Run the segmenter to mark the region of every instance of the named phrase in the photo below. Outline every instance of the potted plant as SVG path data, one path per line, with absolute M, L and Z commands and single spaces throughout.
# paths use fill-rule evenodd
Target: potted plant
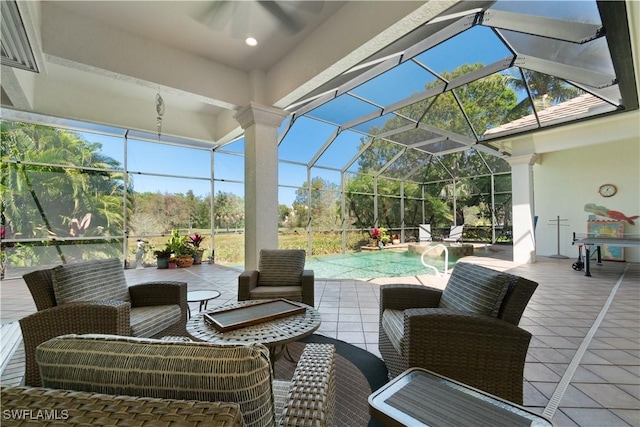
M 168 268 L 171 269 L 176 269 L 177 267 L 177 260 L 174 254 L 172 254 L 168 261 Z
M 194 264 L 202 264 L 202 257 L 204 250 L 200 246 L 203 241 L 205 237 L 197 233 L 193 233 L 195 234 L 190 235 L 188 240 L 191 245 L 195 248 L 194 260 Z
M 190 267 L 194 262 L 194 258 L 195 250 L 191 246 L 185 245 L 180 251 L 180 252 L 176 254 L 176 262 L 179 267 L 183 268 Z
M 194 263 L 193 256 L 196 250 L 188 241 L 187 236 L 180 236 L 179 231 L 173 229 L 167 245 L 171 249 L 175 256 L 175 261 L 178 267 L 182 267 L 184 268 L 189 267 Z
M 390 237 L 387 233 L 387 229 L 382 227 L 378 228 L 373 228 L 371 231 L 371 237 L 373 241 L 373 245 L 380 248 L 385 245 L 389 243 Z
M 168 245 L 163 248 L 155 250 L 153 253 L 157 260 L 157 269 L 165 269 L 169 268 L 169 260 L 172 254 L 172 251 Z

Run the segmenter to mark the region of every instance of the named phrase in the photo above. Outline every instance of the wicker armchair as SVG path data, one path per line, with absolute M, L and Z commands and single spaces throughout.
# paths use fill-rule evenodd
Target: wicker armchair
M 34 299 L 38 311 L 20 320 L 25 350 L 25 384 L 31 386 L 41 386 L 38 367 L 35 361 L 35 352 L 37 345 L 56 336 L 73 333 L 98 333 L 147 337 L 161 337 L 167 335 L 186 335 L 186 298 L 187 284 L 183 282 L 149 282 L 128 287 L 120 261 L 116 259 L 111 259 L 63 265 L 51 269 L 35 271 L 24 275 L 24 279 Z
M 305 270 L 304 267 L 306 254 L 304 250 L 284 249 L 267 250 L 263 249 L 260 253 L 259 265 L 258 270 L 245 270 L 238 278 L 238 301 L 281 298 L 301 302 L 314 308 L 314 270 Z
M 230 402 L 238 404 L 246 426 L 265 427 L 277 425 L 292 426 L 332 426 L 335 403 L 335 347 L 327 344 L 307 344 L 298 362 L 291 381 L 274 380 L 268 349 L 261 344 L 220 345 L 202 342 L 158 340 L 104 335 L 68 335 L 51 339 L 38 347 L 37 354 L 44 386 L 50 388 L 119 395 L 207 402 Z
M 379 349 L 392 378 L 411 367 L 424 368 L 519 404 L 523 403 L 523 371 L 531 334 L 517 326 L 528 302 L 537 287 L 536 283 L 520 277 L 467 263 L 457 263 L 453 270 L 445 291 L 419 285 L 381 285 L 380 305 Z M 486 308 L 489 312 L 479 315 L 477 307 L 455 307 L 456 297 L 463 305 L 475 298 L 484 302 L 492 300 Z

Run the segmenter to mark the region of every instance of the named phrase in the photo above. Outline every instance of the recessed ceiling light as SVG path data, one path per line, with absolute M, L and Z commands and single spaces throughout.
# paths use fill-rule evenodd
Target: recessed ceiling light
M 258 42 L 254 37 L 248 37 L 245 39 L 245 43 L 249 46 L 255 46 L 259 43 Z

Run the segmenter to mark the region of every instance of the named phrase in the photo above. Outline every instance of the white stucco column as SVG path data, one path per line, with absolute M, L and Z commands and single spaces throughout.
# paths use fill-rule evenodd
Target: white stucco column
M 282 110 L 257 104 L 253 102 L 237 111 L 235 118 L 245 131 L 245 269 L 257 269 L 260 249 L 275 249 L 278 245 L 278 158 L 277 129 L 287 114 Z
M 536 263 L 534 220 L 533 166 L 536 162 L 538 158 L 537 153 L 509 157 L 506 159 L 511 166 L 512 180 L 512 202 L 513 224 L 513 261 L 519 263 Z

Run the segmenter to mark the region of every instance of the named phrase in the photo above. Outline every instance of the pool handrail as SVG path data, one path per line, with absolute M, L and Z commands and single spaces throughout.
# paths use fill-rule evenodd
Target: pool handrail
M 448 251 L 447 247 L 443 244 L 439 244 L 437 245 L 428 247 L 425 251 L 422 252 L 421 257 L 421 263 L 426 267 L 433 269 L 436 273 L 436 277 L 441 277 L 439 270 L 434 266 L 426 263 L 424 259 L 425 255 L 435 249 L 440 247 L 444 249 L 445 256 L 444 267 L 444 275 L 446 276 L 448 273 Z

